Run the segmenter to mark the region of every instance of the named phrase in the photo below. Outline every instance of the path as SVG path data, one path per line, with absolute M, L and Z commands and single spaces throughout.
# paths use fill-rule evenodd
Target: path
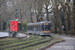
M 0 32 L 0 38 L 4 37 L 8 37 L 9 35 L 9 33 L 7 32 Z M 26 36 L 28 38 L 31 36 L 23 34 L 22 33 L 18 33 L 16 37 L 25 37 Z
M 57 36 L 58 36 L 65 39 L 66 41 L 65 42 L 61 42 L 56 44 L 51 47 L 46 49 L 47 50 L 75 50 L 75 38 L 66 36 L 56 35 Z

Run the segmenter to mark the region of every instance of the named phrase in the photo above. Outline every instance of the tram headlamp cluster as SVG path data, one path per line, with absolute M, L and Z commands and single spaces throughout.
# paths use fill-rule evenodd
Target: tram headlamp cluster
M 45 24 L 48 25 L 48 23 Z

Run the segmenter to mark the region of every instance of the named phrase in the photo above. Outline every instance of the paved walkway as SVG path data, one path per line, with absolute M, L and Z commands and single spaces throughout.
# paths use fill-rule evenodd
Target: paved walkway
M 10 35 L 6 32 L 0 32 L 0 37 L 6 37 Z
M 0 37 L 8 37 L 9 35 L 9 33 L 7 32 L 0 32 Z M 19 33 L 18 33 L 16 37 L 25 37 L 26 36 L 28 38 L 31 36 L 27 35 Z
M 51 47 L 46 49 L 47 50 L 75 50 L 75 38 L 66 36 L 56 35 L 57 36 L 58 36 L 65 39 L 66 41 L 65 42 L 61 42 L 56 44 Z

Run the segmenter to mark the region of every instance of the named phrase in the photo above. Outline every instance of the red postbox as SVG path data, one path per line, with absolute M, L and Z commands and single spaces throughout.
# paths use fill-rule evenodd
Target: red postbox
M 13 32 L 17 32 L 17 28 L 18 26 L 17 21 L 10 21 L 10 31 Z

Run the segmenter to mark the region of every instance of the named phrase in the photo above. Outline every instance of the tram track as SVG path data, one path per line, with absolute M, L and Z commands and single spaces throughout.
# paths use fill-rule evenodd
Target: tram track
M 14 47 L 22 45 L 25 45 L 31 43 L 36 41 L 34 41 L 31 41 L 24 43 L 11 46 L 3 47 L 5 48 L 0 48 L 0 49 L 4 49 Z M 39 39 L 36 40 L 35 38 L 35 40 L 37 41 L 45 39 L 43 38 Z
M 22 47 L 14 49 L 12 50 L 18 50 L 30 47 L 37 45 L 42 44 L 49 41 L 53 40 L 53 38 L 47 40 L 46 41 L 42 41 L 37 43 L 31 44 L 27 46 Z
M 18 39 L 22 39 L 28 37 L 26 36 L 24 37 L 7 37 L 4 39 L 8 38 L 12 38 L 13 39 L 12 42 L 14 39 L 14 38 Z M 11 39 L 7 40 L 4 40 L 0 41 L 0 43 L 3 42 L 7 42 L 11 41 Z
M 7 41 L 7 43 L 0 44 L 0 46 L 7 45 L 8 44 L 20 42 L 28 40 L 32 40 L 38 38 L 36 37 L 35 37 L 31 39 L 27 39 L 15 41 L 13 42 L 14 41 L 9 42 L 11 41 Z M 6 42 L 5 40 L 4 42 Z
M 26 39 L 22 39 L 17 41 L 5 43 L 6 44 L 0 44 L 1 48 L 0 46 L 0 50 L 7 50 L 5 49 L 10 50 L 8 49 L 12 50 L 16 50 L 26 48 L 37 45 L 47 42 L 53 39 L 51 38 L 46 39 L 46 37 L 43 37 L 34 35 L 34 37 L 29 39 L 28 38 Z M 40 37 L 42 38 L 39 38 Z M 28 41 L 27 42 L 27 40 L 28 40 Z M 45 41 L 42 41 L 43 40 Z M 20 43 L 21 42 L 23 43 Z M 33 44 L 33 42 L 34 42 L 34 43 Z M 12 45 L 11 46 L 11 44 L 12 44 Z

